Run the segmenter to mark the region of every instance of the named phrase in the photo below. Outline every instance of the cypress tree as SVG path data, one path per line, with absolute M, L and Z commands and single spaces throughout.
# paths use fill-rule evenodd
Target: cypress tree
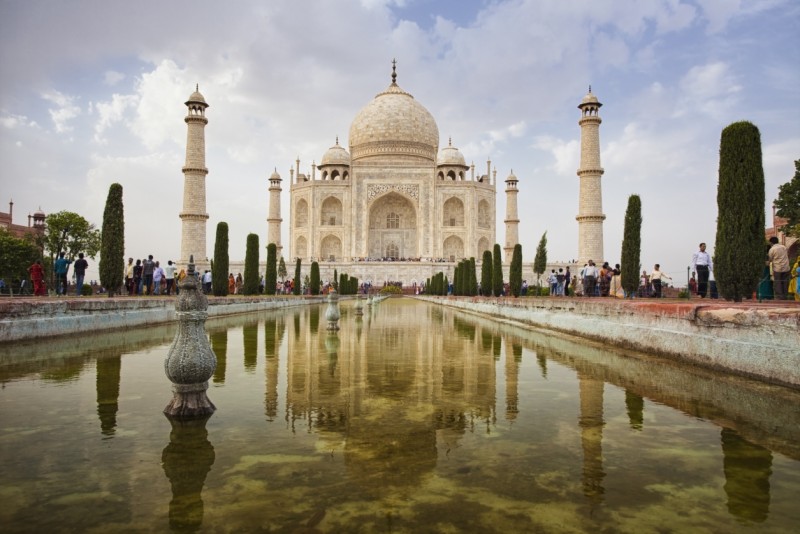
M 300 295 L 302 290 L 301 269 L 301 259 L 298 257 L 296 260 L 293 294 L 296 295 Z
M 766 247 L 764 233 L 764 221 L 765 190 L 760 133 L 756 126 L 746 120 L 728 125 L 722 132 L 720 146 L 719 180 L 717 195 L 718 213 L 714 260 L 714 272 L 720 295 L 727 300 L 738 302 L 751 295 L 757 285 L 766 261 Z
M 110 186 L 104 211 L 101 235 L 101 254 L 99 264 L 99 272 L 101 285 L 106 288 L 109 298 L 118 293 L 122 286 L 125 266 L 124 255 L 124 210 L 122 197 L 123 191 L 121 184 L 115 183 Z
M 342 295 L 348 294 L 348 276 L 346 273 L 342 273 L 339 277 L 337 284 L 337 291 Z M 333 279 L 336 280 L 336 278 Z
M 258 294 L 259 290 L 259 238 L 257 234 L 251 234 L 247 235 L 246 246 L 246 251 L 242 294 L 246 295 L 251 295 Z
M 310 278 L 310 283 L 309 281 L 311 295 L 320 295 L 320 274 L 318 262 L 314 261 L 311 265 Z
M 486 249 L 483 253 L 482 261 L 481 284 L 481 294 L 484 296 L 491 296 L 492 292 L 492 252 Z
M 476 296 L 478 293 L 478 287 L 476 267 L 476 262 L 474 257 L 470 257 L 470 285 L 469 296 Z
M 288 274 L 285 262 L 283 256 L 280 256 L 279 261 L 277 273 L 278 277 L 281 282 L 285 281 Z
M 441 274 L 444 276 L 443 281 L 442 295 L 447 296 L 450 289 L 449 286 L 449 282 L 448 277 L 443 275 L 443 273 Z
M 275 295 L 276 291 L 277 277 L 277 247 L 275 243 L 270 243 L 267 247 L 267 255 L 265 281 L 265 294 L 270 295 Z
M 547 263 L 547 253 L 546 244 L 547 246 L 546 230 L 542 236 L 538 245 L 533 266 L 534 273 L 537 274 L 537 287 L 541 287 L 540 279 L 541 275 L 545 272 Z
M 514 297 L 519 297 L 521 291 L 522 281 L 522 249 L 520 244 L 516 244 L 513 250 L 512 259 L 510 267 L 509 280 L 510 290 Z
M 229 253 L 229 249 L 228 226 L 226 222 L 219 222 L 217 226 L 212 267 L 212 294 L 215 296 L 228 296 Z
M 338 271 L 335 267 L 334 272 L 334 274 L 333 279 L 331 283 L 333 285 L 334 289 L 340 292 L 341 294 L 339 283 L 339 278 Z
M 501 249 L 499 243 L 494 245 L 492 275 L 492 285 L 493 293 L 495 297 L 501 296 L 503 289 L 503 279 Z
M 627 295 L 633 296 L 637 290 L 639 285 L 639 274 L 641 266 L 640 260 L 642 216 L 641 211 L 641 201 L 639 195 L 630 195 L 625 217 L 624 232 L 621 253 L 621 280 L 622 286 Z
M 453 277 L 453 295 L 462 295 L 462 279 L 461 274 L 463 262 L 459 262 L 455 267 Z

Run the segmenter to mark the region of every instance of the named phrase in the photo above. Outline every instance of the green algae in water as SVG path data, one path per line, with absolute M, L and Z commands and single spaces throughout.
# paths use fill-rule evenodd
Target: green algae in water
M 219 409 L 210 419 L 192 424 L 172 424 L 160 413 L 172 394 L 162 366 L 175 329 L 162 327 L 57 341 L 0 346 L 0 523 L 4 532 L 107 532 L 111 531 L 290 532 L 786 532 L 800 522 L 795 500 L 800 491 L 800 393 L 690 368 L 640 354 L 624 354 L 557 336 L 551 336 L 406 299 L 390 299 L 369 308 L 358 320 L 344 301 L 340 332 L 334 338 L 320 325 L 322 306 L 207 321 L 212 346 L 222 364 L 210 381 L 209 396 Z

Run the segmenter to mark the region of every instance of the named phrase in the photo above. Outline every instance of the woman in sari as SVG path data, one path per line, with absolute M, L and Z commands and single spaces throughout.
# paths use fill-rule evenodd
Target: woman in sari
M 794 300 L 800 302 L 800 291 L 798 291 L 798 281 L 800 278 L 800 256 L 798 256 L 791 270 L 790 274 L 791 278 L 788 288 L 788 295 L 794 295 Z
M 229 273 L 228 282 L 228 294 L 231 295 L 235 294 L 236 286 L 236 281 L 232 273 Z

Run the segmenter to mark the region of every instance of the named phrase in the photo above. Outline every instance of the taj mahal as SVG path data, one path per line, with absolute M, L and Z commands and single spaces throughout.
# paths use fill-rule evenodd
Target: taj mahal
M 484 169 L 477 171 L 450 139 L 440 147 L 440 133 L 433 115 L 411 94 L 398 86 L 396 64 L 393 60 L 390 85 L 354 115 L 346 148 L 338 139 L 311 168 L 310 175 L 301 173 L 299 157 L 289 172 L 289 244 L 281 244 L 281 196 L 284 180 L 275 169 L 268 181 L 267 243 L 275 243 L 288 268 L 299 257 L 305 275 L 313 261 L 318 261 L 322 280 L 331 279 L 335 270 L 378 285 L 390 280 L 408 285 L 419 284 L 442 270 L 450 277 L 457 262 L 474 257 L 479 265 L 484 251 L 492 251 L 495 243 L 502 243 L 505 277 L 518 239 L 517 178 L 512 171 L 504 180 L 506 208 L 504 241 L 497 241 L 497 170 L 489 159 Z M 201 269 L 207 268 L 205 179 L 207 175 L 204 134 L 208 104 L 198 87 L 186 102 L 188 127 L 184 181 L 180 266 L 185 266 L 192 254 Z M 599 139 L 600 103 L 590 89 L 580 104 L 581 151 L 577 258 L 581 265 L 589 259 L 603 260 L 603 223 Z M 524 259 L 523 276 L 533 280 L 532 257 Z M 231 261 L 231 270 L 244 267 L 242 261 Z

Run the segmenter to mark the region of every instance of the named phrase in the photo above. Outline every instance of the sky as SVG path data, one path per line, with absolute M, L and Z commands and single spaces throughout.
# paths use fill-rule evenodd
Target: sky
M 532 262 L 541 236 L 546 232 L 549 261 L 568 261 L 578 256 L 579 104 L 590 86 L 600 101 L 605 260 L 619 263 L 625 213 L 630 195 L 639 195 L 642 203 L 641 263 L 648 273 L 656 262 L 680 284 L 700 240 L 714 250 L 719 139 L 724 126 L 745 119 L 759 126 L 762 141 L 767 222 L 780 185 L 791 180 L 800 151 L 797 99 L 800 81 L 800 3 L 795 0 L 460 0 L 392 0 L 150 1 L 82 0 L 67 2 L 0 0 L 0 211 L 14 200 L 14 223 L 27 224 L 27 213 L 74 211 L 99 227 L 110 184 L 123 185 L 126 256 L 179 259 L 186 134 L 186 100 L 198 84 L 209 105 L 206 130 L 207 253 L 212 256 L 217 222 L 229 223 L 231 261 L 244 258 L 247 233 L 257 233 L 266 246 L 269 175 L 276 169 L 282 176 L 283 247 L 288 254 L 289 172 L 298 156 L 304 174 L 337 139 L 346 147 L 350 124 L 360 109 L 391 83 L 391 60 L 397 58 L 397 83 L 429 110 L 438 123 L 441 147 L 449 139 L 482 174 L 490 158 L 498 176 L 496 242 L 505 243 L 505 178 L 513 171 L 519 181 L 519 233 L 524 263 Z

